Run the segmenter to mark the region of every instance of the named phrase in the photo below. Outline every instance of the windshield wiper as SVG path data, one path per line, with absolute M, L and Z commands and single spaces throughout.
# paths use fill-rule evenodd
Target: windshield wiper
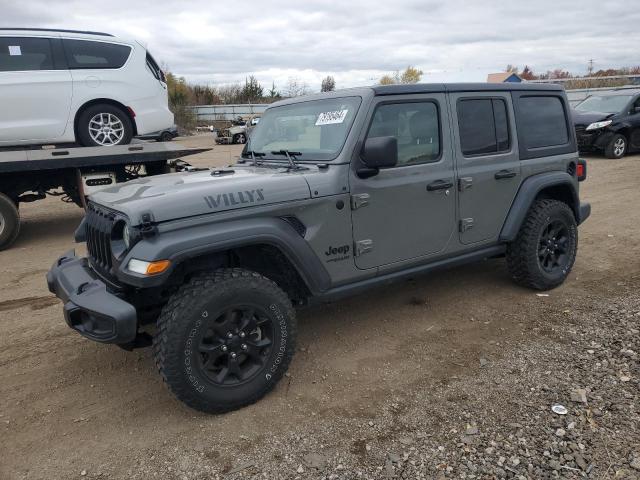
M 297 152 L 286 150 L 282 150 L 276 151 L 272 151 L 271 154 L 276 155 L 281 155 L 286 156 L 289 163 L 289 167 L 294 170 L 299 168 L 297 164 L 295 163 L 294 158 L 294 157 L 302 155 L 302 153 L 301 152 Z
M 248 151 L 242 153 L 242 157 L 249 155 L 253 161 L 253 166 L 258 166 L 258 163 L 257 158 L 262 157 L 264 157 L 266 154 L 262 152 L 256 152 L 252 150 L 248 150 Z

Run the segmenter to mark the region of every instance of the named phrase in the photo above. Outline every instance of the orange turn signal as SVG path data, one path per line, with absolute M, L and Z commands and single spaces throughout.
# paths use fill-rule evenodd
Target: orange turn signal
M 171 263 L 169 260 L 159 260 L 161 261 L 150 262 L 146 269 L 146 275 L 154 275 L 162 273 L 168 269 Z

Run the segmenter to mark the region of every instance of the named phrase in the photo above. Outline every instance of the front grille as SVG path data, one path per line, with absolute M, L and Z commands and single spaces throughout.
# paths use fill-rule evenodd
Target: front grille
M 575 127 L 577 142 L 579 147 L 586 147 L 592 145 L 594 134 L 586 131 L 586 125 L 576 125 Z
M 87 243 L 87 247 L 92 264 L 107 273 L 111 270 L 113 263 L 110 237 L 115 217 L 114 213 L 102 207 L 89 202 L 86 213 L 85 224 Z

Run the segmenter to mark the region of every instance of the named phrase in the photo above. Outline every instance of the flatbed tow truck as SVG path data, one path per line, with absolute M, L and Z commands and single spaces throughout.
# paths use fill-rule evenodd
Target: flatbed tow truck
M 209 148 L 184 148 L 174 143 L 162 142 L 140 142 L 127 145 L 108 147 L 76 147 L 0 149 L 0 250 L 8 248 L 18 237 L 20 229 L 20 219 L 19 208 L 22 203 L 38 201 L 50 196 L 59 196 L 64 201 L 85 207 L 85 197 L 96 190 L 144 176 L 150 176 L 174 172 L 193 170 L 192 166 L 180 158 L 210 150 Z

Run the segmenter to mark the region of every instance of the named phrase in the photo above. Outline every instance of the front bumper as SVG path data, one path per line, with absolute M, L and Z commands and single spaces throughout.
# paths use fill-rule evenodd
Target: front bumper
M 222 144 L 226 145 L 228 144 L 232 144 L 232 137 L 226 136 L 222 136 L 224 137 L 216 137 L 215 142 L 218 144 Z
M 576 135 L 577 143 L 579 151 L 586 152 L 598 151 L 604 149 L 610 140 L 614 134 L 606 130 L 600 129 L 591 131 L 587 131 L 583 129 L 576 129 Z
M 135 340 L 137 332 L 137 313 L 134 306 L 107 290 L 106 284 L 96 276 L 89 266 L 86 258 L 76 257 L 74 250 L 70 250 L 62 256 L 55 262 L 46 276 L 49 290 L 64 302 L 63 310 L 66 323 L 80 334 L 92 340 L 104 343 L 125 344 Z

